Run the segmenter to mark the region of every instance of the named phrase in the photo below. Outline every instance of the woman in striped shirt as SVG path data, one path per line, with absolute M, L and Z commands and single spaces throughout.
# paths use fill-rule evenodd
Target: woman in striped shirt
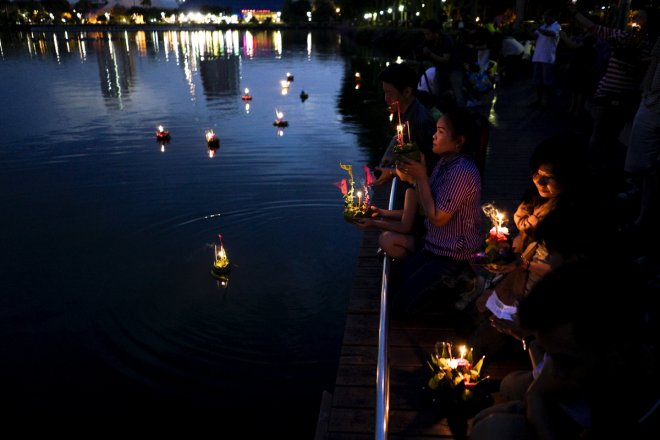
M 436 124 L 436 131 L 433 137 L 433 152 L 440 157 L 430 176 L 427 175 L 424 157 L 421 162 L 406 160 L 397 163 L 397 168 L 415 180 L 418 200 L 424 212 L 426 229 L 422 248 L 405 261 L 400 273 L 400 287 L 392 301 L 392 314 L 400 316 L 414 314 L 438 303 L 453 304 L 460 290 L 473 282 L 475 275 L 470 264 L 470 259 L 484 241 L 481 231 L 481 176 L 473 157 L 479 147 L 479 130 L 475 114 L 467 108 L 456 108 L 446 111 Z

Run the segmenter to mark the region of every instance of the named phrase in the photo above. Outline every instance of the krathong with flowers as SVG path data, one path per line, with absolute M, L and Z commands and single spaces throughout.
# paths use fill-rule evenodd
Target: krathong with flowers
M 481 372 L 486 356 L 479 357 L 475 365 L 473 349 L 464 345 L 456 347 L 450 342 L 437 342 L 428 365 L 431 371 L 431 375 L 423 389 L 425 390 L 427 400 L 442 417 L 447 417 L 453 432 L 464 429 L 468 419 L 481 410 L 491 405 L 493 401 L 491 394 L 492 387 L 489 381 L 489 376 L 482 377 Z
M 156 134 L 156 138 L 158 142 L 161 142 L 166 143 L 170 141 L 170 135 L 169 131 L 164 128 L 164 126 L 160 125 L 157 128 Z
M 219 279 L 223 279 L 231 272 L 230 261 L 224 247 L 222 236 L 221 234 L 218 235 L 219 243 L 214 245 L 214 260 L 212 268 L 211 273 L 215 278 Z
M 249 88 L 245 88 L 244 91 L 244 93 L 241 98 L 244 101 L 248 101 L 252 100 L 252 96 L 250 94 Z
M 411 160 L 420 161 L 421 159 L 421 153 L 417 144 L 412 140 L 409 123 L 407 121 L 404 127 L 403 123 L 402 125 L 400 107 L 398 100 L 392 104 L 397 113 L 396 138 L 395 144 L 393 147 L 393 159 L 396 161 L 400 161 L 404 158 Z
M 211 130 L 207 130 L 205 136 L 209 150 L 214 150 L 218 149 L 220 145 L 220 141 L 219 139 L 212 129 Z
M 286 127 L 289 125 L 288 121 L 284 120 L 284 116 L 283 112 L 282 112 L 277 109 L 275 111 L 276 116 L 276 120 L 273 123 L 274 126 L 279 127 L 281 128 Z
M 491 220 L 492 226 L 485 241 L 486 245 L 484 251 L 477 253 L 474 259 L 476 264 L 481 264 L 487 269 L 496 272 L 500 271 L 502 267 L 516 260 L 517 256 L 512 247 L 509 235 L 509 229 L 505 226 L 507 219 L 505 212 L 499 210 L 492 204 L 489 203 L 482 206 L 482 210 L 487 217 Z
M 350 179 L 343 179 L 335 184 L 342 192 L 345 201 L 344 210 L 344 219 L 351 222 L 368 216 L 370 211 L 371 187 L 376 180 L 368 166 L 364 165 L 363 168 L 365 175 L 364 185 L 360 185 L 360 189 L 356 189 L 355 181 L 353 176 L 352 165 L 340 164 L 340 167 L 348 173 Z

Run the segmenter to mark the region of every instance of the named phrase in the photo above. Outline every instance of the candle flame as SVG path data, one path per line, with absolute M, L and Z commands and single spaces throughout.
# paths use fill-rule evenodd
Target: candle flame
M 244 91 L 245 95 L 249 95 L 249 88 L 245 88 Z
M 506 235 L 509 233 L 508 228 L 504 226 L 507 220 L 506 213 L 497 209 L 493 204 L 487 203 L 482 206 L 482 210 L 486 216 L 490 219 L 493 225 L 493 229 L 495 234 L 501 233 Z
M 215 138 L 215 134 L 213 130 L 208 130 L 206 133 L 206 138 L 207 142 Z
M 164 132 L 164 127 L 161 125 L 158 126 L 158 131 L 160 132 Z
M 279 120 L 281 120 L 284 116 L 283 112 L 280 111 L 276 109 L 275 111 L 276 115 L 276 118 Z
M 282 88 L 286 88 L 285 89 L 289 87 L 290 86 L 290 82 L 286 80 L 281 80 L 280 83 Z

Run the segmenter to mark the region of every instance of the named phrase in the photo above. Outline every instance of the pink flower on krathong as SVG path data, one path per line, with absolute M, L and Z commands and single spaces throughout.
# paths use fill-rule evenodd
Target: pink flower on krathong
M 343 179 L 339 182 L 335 182 L 334 185 L 341 190 L 343 195 L 346 195 L 348 192 L 348 184 L 347 179 Z
M 363 169 L 365 174 L 366 182 L 365 181 L 365 186 L 370 186 L 374 183 L 375 179 L 375 178 L 371 172 L 371 171 L 367 165 L 363 165 Z

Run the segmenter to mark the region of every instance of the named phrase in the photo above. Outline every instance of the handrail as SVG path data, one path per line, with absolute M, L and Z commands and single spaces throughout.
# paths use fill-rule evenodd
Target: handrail
M 377 384 L 376 389 L 377 396 L 376 403 L 375 440 L 386 440 L 388 436 L 389 410 L 389 373 L 388 350 L 388 307 L 387 298 L 388 282 L 391 259 L 386 253 L 383 257 L 383 264 L 380 306 L 378 353 L 376 379 Z M 395 177 L 392 182 L 390 193 L 388 209 L 394 209 L 398 179 Z

